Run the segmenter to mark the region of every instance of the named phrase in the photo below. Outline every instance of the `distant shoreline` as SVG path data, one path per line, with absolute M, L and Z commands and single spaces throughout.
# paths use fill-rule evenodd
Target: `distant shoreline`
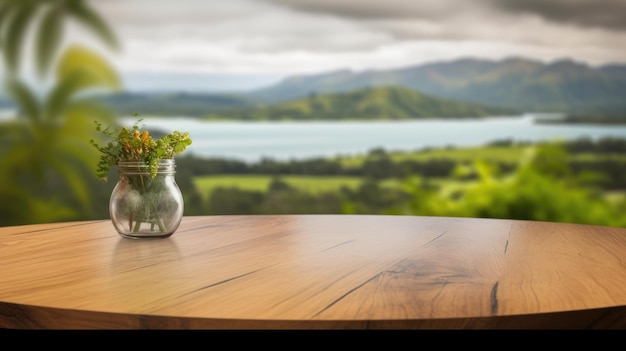
M 577 124 L 600 125 L 626 125 L 626 116 L 620 117 L 589 116 L 557 115 L 550 115 L 548 116 L 536 116 L 534 119 L 534 123 L 539 124 Z
M 509 116 L 493 116 L 452 118 L 446 117 L 439 118 L 401 119 L 396 120 L 392 119 L 349 119 L 337 120 L 337 122 L 385 122 L 394 121 L 399 122 L 404 121 L 427 120 L 448 120 L 452 121 L 457 120 L 485 119 L 509 117 L 518 117 L 531 114 L 533 115 L 533 123 L 538 124 L 581 124 L 602 126 L 603 125 L 626 125 L 626 116 L 613 117 L 601 116 L 565 115 L 561 113 L 549 113 L 541 114 L 523 113 Z M 176 116 L 154 115 L 125 116 L 117 116 L 124 122 L 136 122 L 137 120 L 156 119 L 168 120 L 177 119 L 189 119 L 206 122 L 268 122 L 268 120 L 252 120 L 225 118 L 210 118 L 195 116 Z M 0 122 L 14 120 L 16 112 L 14 108 L 0 108 Z M 333 120 L 324 119 L 305 120 L 308 122 L 332 122 Z M 272 120 L 275 122 L 304 122 L 300 120 Z

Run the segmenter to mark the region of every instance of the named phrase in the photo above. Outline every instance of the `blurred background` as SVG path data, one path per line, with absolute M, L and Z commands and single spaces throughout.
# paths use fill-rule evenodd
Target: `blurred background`
M 308 213 L 418 215 L 530 219 L 626 227 L 626 53 L 626 2 L 619 0 L 475 0 L 459 1 L 283 0 L 179 1 L 115 0 L 0 0 L 0 79 L 0 226 L 59 221 L 109 218 L 108 200 L 117 178 L 114 169 L 107 182 L 98 181 L 95 174 L 100 152 L 89 141 L 102 142 L 93 121 L 108 125 L 130 125 L 138 118 L 155 134 L 189 130 L 193 144 L 177 161 L 177 181 L 185 198 L 185 215 Z

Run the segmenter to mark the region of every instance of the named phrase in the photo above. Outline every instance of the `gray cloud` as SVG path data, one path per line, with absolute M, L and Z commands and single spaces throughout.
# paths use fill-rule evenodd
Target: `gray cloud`
M 166 0 L 110 0 L 106 2 L 95 2 L 105 13 L 117 31 L 126 37 L 126 41 L 141 40 L 165 42 L 177 45 L 182 42 L 203 41 L 210 46 L 219 45 L 223 47 L 241 52 L 262 53 L 301 51 L 332 52 L 369 50 L 373 47 L 389 43 L 393 40 L 392 34 L 357 21 L 294 10 L 288 7 L 257 0 L 236 0 L 222 1 L 180 0 L 176 1 Z
M 481 7 L 484 0 L 474 1 L 441 0 L 435 1 L 397 0 L 385 0 L 383 1 L 371 0 L 263 0 L 269 3 L 279 4 L 285 6 L 295 9 L 299 11 L 331 15 L 348 18 L 366 20 L 415 19 L 419 18 L 433 20 L 450 17 L 455 13 L 472 11 L 477 7 Z
M 550 21 L 588 27 L 605 28 L 615 30 L 626 30 L 626 1 L 622 0 L 441 0 L 437 1 L 391 0 L 380 1 L 372 0 L 265 0 L 269 2 L 284 5 L 300 11 L 326 14 L 361 20 L 418 19 L 438 20 L 463 16 L 473 16 L 477 15 L 488 18 L 495 16 L 515 16 L 534 15 Z
M 550 21 L 572 24 L 587 27 L 591 27 L 604 28 L 623 31 L 626 30 L 626 1 L 622 0 L 526 0 L 522 1 L 516 0 L 490 0 L 493 6 L 505 11 L 513 13 L 524 13 L 536 15 Z
M 118 62 L 128 70 L 170 70 L 232 72 L 311 72 L 343 68 L 366 69 L 416 64 L 428 61 L 472 56 L 496 59 L 508 56 L 525 56 L 542 60 L 572 58 L 594 64 L 626 61 L 626 55 L 621 48 L 626 46 L 626 32 L 619 30 L 617 16 L 624 5 L 617 1 L 602 0 L 590 3 L 601 5 L 585 12 L 589 5 L 579 0 L 562 1 L 556 0 L 383 0 L 176 0 L 92 0 L 118 33 L 126 49 Z
M 622 29 L 626 28 L 626 21 L 622 20 L 622 14 L 626 12 L 626 0 L 444 0 L 426 1 L 404 0 L 341 0 L 263 0 L 269 3 L 282 5 L 299 12 L 342 18 L 359 23 L 370 29 L 384 33 L 399 41 L 425 40 L 452 41 L 470 41 L 515 44 L 526 47 L 546 48 L 560 52 L 571 51 L 572 55 L 583 50 L 590 52 L 610 51 L 610 47 L 616 48 L 626 46 L 626 37 Z M 613 57 L 617 56 L 618 60 L 624 56 L 614 52 Z

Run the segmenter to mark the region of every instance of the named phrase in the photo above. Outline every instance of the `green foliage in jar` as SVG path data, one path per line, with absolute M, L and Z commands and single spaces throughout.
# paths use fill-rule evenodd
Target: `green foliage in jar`
M 129 129 L 123 126 L 118 130 L 113 130 L 109 127 L 103 128 L 102 124 L 96 121 L 96 130 L 102 133 L 113 140 L 109 141 L 106 145 L 102 146 L 92 139 L 91 144 L 98 149 L 101 153 L 96 172 L 98 178 L 102 180 L 107 180 L 107 176 L 112 166 L 116 165 L 121 161 L 139 161 L 149 166 L 150 174 L 153 179 L 158 171 L 159 161 L 162 159 L 171 159 L 176 155 L 181 154 L 192 142 L 188 132 L 183 132 L 175 131 L 156 140 L 151 136 L 147 130 L 141 131 L 139 125 L 140 119 Z

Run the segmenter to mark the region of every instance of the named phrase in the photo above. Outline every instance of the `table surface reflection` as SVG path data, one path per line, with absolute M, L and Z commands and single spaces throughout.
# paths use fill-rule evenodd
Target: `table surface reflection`
M 244 215 L 240 216 L 186 216 L 175 234 L 166 239 L 125 239 L 118 235 L 109 220 L 40 224 L 0 228 L 0 328 L 31 329 L 397 329 L 626 328 L 626 228 L 560 223 L 493 219 L 367 215 Z

